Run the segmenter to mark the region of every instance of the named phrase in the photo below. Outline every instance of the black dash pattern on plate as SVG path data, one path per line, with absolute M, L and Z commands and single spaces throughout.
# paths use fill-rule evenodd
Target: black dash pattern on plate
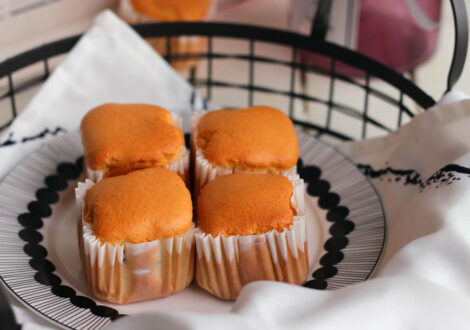
M 188 150 L 190 149 L 190 133 L 185 133 L 184 135 L 184 139 L 185 145 Z
M 42 139 L 49 135 L 55 136 L 61 132 L 66 132 L 66 131 L 63 127 L 57 126 L 56 128 L 52 130 L 48 128 L 46 128 L 38 134 L 21 138 L 21 140 L 14 140 L 12 139 L 13 135 L 11 132 L 3 142 L 0 142 L 0 148 L 9 146 L 14 145 L 20 143 L 26 143 L 33 140 Z
M 370 164 L 357 164 L 357 167 L 367 176 L 374 179 L 378 179 L 382 181 L 385 175 L 393 175 L 395 178 L 388 178 L 387 182 L 399 182 L 406 186 L 407 185 L 414 185 L 419 187 L 419 191 L 421 192 L 428 187 L 436 189 L 442 186 L 447 186 L 459 181 L 464 177 L 470 177 L 470 168 L 455 164 L 448 164 L 437 171 L 426 180 L 422 178 L 420 173 L 412 169 L 396 169 L 386 165 L 386 168 L 374 169 Z
M 307 193 L 311 196 L 318 198 L 318 206 L 327 211 L 327 220 L 332 223 L 329 232 L 331 236 L 325 241 L 324 248 L 326 252 L 321 258 L 320 263 L 321 267 L 314 270 L 312 275 L 313 279 L 308 281 L 304 285 L 305 287 L 323 290 L 328 288 L 328 280 L 337 275 L 338 271 L 337 265 L 344 259 L 344 254 L 340 251 L 348 245 L 349 241 L 347 237 L 354 229 L 354 223 L 346 218 L 349 216 L 349 210 L 346 206 L 340 205 L 341 199 L 339 195 L 331 190 L 331 184 L 326 180 L 321 178 L 321 169 L 315 165 L 304 166 L 302 159 L 299 159 L 297 166 L 298 173 L 307 185 Z
M 80 175 L 83 169 L 83 157 L 79 157 L 74 163 L 69 163 L 65 162 L 58 165 L 56 174 L 47 176 L 44 180 L 45 186 L 37 190 L 35 194 L 37 199 L 29 202 L 27 207 L 29 212 L 18 215 L 17 220 L 25 228 L 19 231 L 19 236 L 25 243 L 23 249 L 26 254 L 31 257 L 29 264 L 36 272 L 33 277 L 35 281 L 43 285 L 51 287 L 51 293 L 56 296 L 69 299 L 74 306 L 90 310 L 94 315 L 102 317 L 107 317 L 113 320 L 123 316 L 116 309 L 101 305 L 97 305 L 95 301 L 85 296 L 78 296 L 73 288 L 62 284 L 62 280 L 54 273 L 56 268 L 52 262 L 47 259 L 48 252 L 40 243 L 44 237 L 38 230 L 52 213 L 52 209 L 50 205 L 58 202 L 59 198 L 58 192 L 68 187 L 68 181 L 77 179 Z

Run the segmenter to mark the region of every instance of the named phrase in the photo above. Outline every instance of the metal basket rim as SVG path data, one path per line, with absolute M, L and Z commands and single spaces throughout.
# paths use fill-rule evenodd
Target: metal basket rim
M 319 39 L 314 39 L 308 36 L 293 32 L 253 25 L 212 22 L 178 22 L 176 23 L 148 23 L 132 25 L 134 30 L 143 37 L 199 36 L 244 39 L 250 41 L 265 42 L 288 46 L 300 50 L 311 51 L 336 60 L 364 71 L 370 76 L 382 79 L 412 99 L 425 110 L 435 104 L 435 100 L 411 81 L 392 69 L 369 57 L 347 48 Z M 79 40 L 83 34 L 79 34 L 47 43 L 16 55 L 0 62 L 0 79 L 13 73 L 18 70 L 35 63 L 69 51 Z

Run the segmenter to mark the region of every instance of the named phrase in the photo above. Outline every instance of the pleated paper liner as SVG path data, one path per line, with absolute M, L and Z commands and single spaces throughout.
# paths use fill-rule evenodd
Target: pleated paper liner
M 190 183 L 189 166 L 189 162 L 190 154 L 186 147 L 182 146 L 180 149 L 180 153 L 179 157 L 169 164 L 163 167 L 169 170 L 176 173 L 181 177 L 188 187 Z M 95 182 L 102 180 L 105 175 L 105 171 L 101 170 L 94 170 L 89 167 L 85 158 L 84 163 L 84 167 L 87 178 Z M 171 113 L 174 125 L 178 128 L 182 130 L 183 128 L 182 120 L 181 116 L 175 113 Z
M 251 282 L 261 280 L 267 280 L 280 281 L 295 284 L 303 284 L 308 276 L 308 253 L 306 229 L 306 221 L 304 211 L 304 186 L 303 181 L 297 177 L 289 177 L 294 187 L 294 191 L 291 200 L 292 207 L 296 210 L 298 216 L 294 216 L 293 223 L 282 231 L 272 230 L 264 234 L 243 236 L 239 235 L 229 236 L 218 235 L 217 238 L 205 233 L 197 228 L 195 234 L 197 255 L 196 270 L 196 280 L 197 284 L 219 298 L 230 300 L 236 299 L 242 287 Z
M 143 243 L 132 244 L 134 243 L 111 244 L 100 240 L 93 233 L 91 225 L 83 220 L 83 210 L 86 191 L 91 188 L 94 184 L 91 180 L 87 180 L 83 183 L 78 183 L 76 190 L 76 202 L 78 214 L 78 235 L 81 259 L 85 272 L 88 285 L 93 295 L 99 299 L 118 304 L 130 303 L 167 296 L 183 290 L 191 283 L 194 273 L 194 225 L 183 235 L 170 238 L 165 238 Z
M 180 152 L 180 156 L 175 160 L 169 164 L 163 167 L 169 170 L 178 174 L 183 180 L 188 187 L 190 182 L 189 171 L 189 160 L 190 154 L 186 147 L 181 147 Z M 87 164 L 85 158 L 85 169 L 87 178 L 95 182 L 97 182 L 103 179 L 106 171 L 98 170 L 93 170 L 89 168 Z
M 214 166 L 205 158 L 201 149 L 197 148 L 198 126 L 200 120 L 205 113 L 201 111 L 195 111 L 191 118 L 191 156 L 194 166 L 194 176 L 193 180 L 194 184 L 193 189 L 193 200 L 197 201 L 200 189 L 208 182 L 219 176 L 240 172 L 247 173 L 265 173 L 280 174 L 286 176 L 296 176 L 298 167 L 294 166 L 286 170 L 274 172 L 266 170 L 253 172 L 243 171 L 236 169 L 226 169 L 220 166 Z

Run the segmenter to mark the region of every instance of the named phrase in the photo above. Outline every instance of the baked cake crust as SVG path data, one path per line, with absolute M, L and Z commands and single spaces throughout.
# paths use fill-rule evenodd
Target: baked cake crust
M 158 239 L 174 237 L 188 231 L 192 223 L 192 208 L 191 195 L 181 178 L 175 173 L 163 168 L 151 168 L 132 172 L 126 175 L 103 179 L 90 188 L 86 194 L 83 214 L 84 220 L 92 225 L 93 234 L 102 241 L 113 243 L 120 243 L 124 242 L 135 243 L 147 242 Z
M 260 171 L 277 172 L 288 169 L 296 165 L 299 155 L 298 139 L 292 122 L 289 117 L 277 109 L 266 106 L 254 106 L 249 108 L 236 110 L 221 110 L 209 112 L 202 117 L 199 122 L 196 144 L 202 151 L 205 158 L 214 166 L 220 166 L 226 169 L 233 169 L 245 171 Z
M 164 0 L 130 0 L 135 10 L 149 17 L 163 21 L 190 21 L 203 19 L 207 15 L 213 0 L 174 0 L 170 1 Z
M 215 237 L 219 235 L 229 236 L 234 235 L 253 235 L 262 234 L 272 230 L 281 231 L 293 223 L 293 218 L 296 214 L 291 205 L 291 199 L 293 192 L 293 187 L 291 183 L 285 176 L 272 174 L 257 174 L 235 173 L 216 178 L 205 185 L 200 194 L 198 205 L 198 226 L 202 231 Z
M 173 125 L 171 114 L 161 107 L 143 104 L 105 104 L 90 111 L 83 119 L 81 123 L 81 131 L 85 154 L 86 165 L 91 169 L 96 171 L 101 170 L 105 172 L 105 177 L 124 174 L 137 169 L 167 165 L 179 158 L 181 148 L 184 144 L 183 132 Z

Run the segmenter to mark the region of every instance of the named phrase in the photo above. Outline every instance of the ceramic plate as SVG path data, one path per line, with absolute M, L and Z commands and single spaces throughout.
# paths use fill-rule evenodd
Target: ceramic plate
M 58 136 L 23 160 L 4 180 L 0 187 L 0 275 L 4 285 L 31 310 L 65 328 L 97 329 L 124 315 L 139 312 L 161 310 L 178 310 L 217 313 L 230 311 L 232 303 L 215 298 L 193 284 L 182 292 L 166 298 L 126 305 L 113 305 L 94 299 L 87 289 L 77 250 L 74 197 L 74 189 L 82 173 L 81 161 L 83 152 L 78 132 L 71 132 Z M 385 220 L 381 202 L 373 186 L 351 161 L 330 146 L 298 129 L 301 158 L 298 165 L 299 173 L 306 183 L 306 206 L 311 272 L 305 286 L 314 289 L 334 289 L 366 280 L 374 270 L 382 251 L 385 238 Z

